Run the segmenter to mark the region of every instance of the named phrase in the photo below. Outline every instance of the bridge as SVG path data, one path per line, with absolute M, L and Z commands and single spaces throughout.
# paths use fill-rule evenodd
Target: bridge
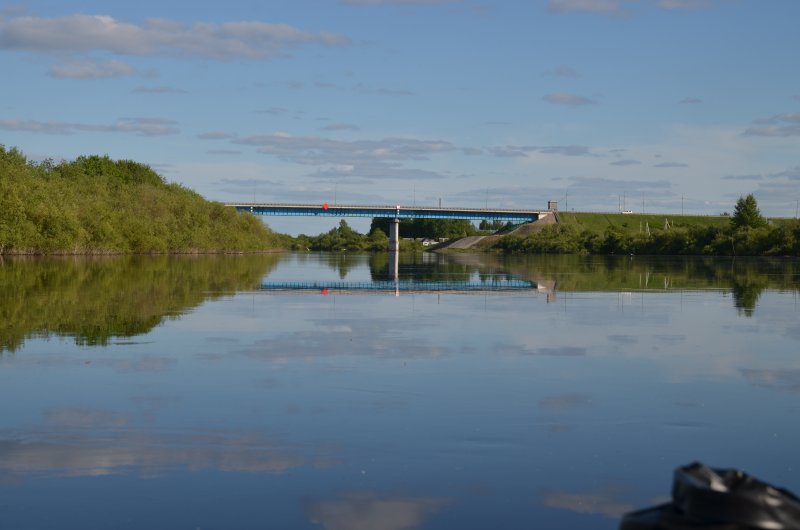
M 266 216 L 297 216 L 342 217 L 358 217 L 404 219 L 456 219 L 519 222 L 532 222 L 551 212 L 548 210 L 495 209 L 483 208 L 464 208 L 409 206 L 393 205 L 331 205 L 327 203 L 319 204 L 249 203 L 227 204 L 238 210 Z
M 517 223 L 535 221 L 552 212 L 548 210 L 497 209 L 483 208 L 464 208 L 387 205 L 331 205 L 326 202 L 322 204 L 245 203 L 226 204 L 240 211 L 266 216 L 351 217 L 387 218 L 395 220 L 390 225 L 390 251 L 397 251 L 399 247 L 399 220 L 404 219 L 454 219 L 500 221 Z

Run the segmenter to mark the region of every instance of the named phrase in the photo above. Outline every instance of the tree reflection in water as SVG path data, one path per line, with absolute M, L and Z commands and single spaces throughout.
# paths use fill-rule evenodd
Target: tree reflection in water
M 257 288 L 261 279 L 277 265 L 281 256 L 274 254 L 240 256 L 154 256 L 38 258 L 5 258 L 0 265 L 0 351 L 16 351 L 28 336 L 72 336 L 79 345 L 103 345 L 115 337 L 130 337 L 147 333 L 166 318 L 176 318 L 205 301 L 232 292 Z

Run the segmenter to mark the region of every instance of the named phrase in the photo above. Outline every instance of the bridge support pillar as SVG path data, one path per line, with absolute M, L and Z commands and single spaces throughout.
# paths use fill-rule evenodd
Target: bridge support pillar
M 387 274 L 396 284 L 399 280 L 399 253 L 393 251 L 389 253 L 389 261 L 387 269 Z
M 391 220 L 389 226 L 389 252 L 399 252 L 399 239 L 400 241 L 399 230 L 400 220 L 397 218 Z

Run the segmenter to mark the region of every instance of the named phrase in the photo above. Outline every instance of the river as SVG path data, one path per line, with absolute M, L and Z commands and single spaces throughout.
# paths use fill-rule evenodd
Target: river
M 368 530 L 530 528 L 563 529 L 616 529 L 623 513 L 668 499 L 673 468 L 695 461 L 742 469 L 766 481 L 800 492 L 797 451 L 800 439 L 800 261 L 773 260 L 457 255 L 402 256 L 396 268 L 387 255 L 289 253 L 261 256 L 4 259 L 0 269 L 0 528 L 9 529 L 285 529 Z

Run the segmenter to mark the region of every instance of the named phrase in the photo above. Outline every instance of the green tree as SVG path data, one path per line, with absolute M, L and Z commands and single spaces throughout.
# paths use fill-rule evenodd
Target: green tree
M 416 219 L 402 219 L 400 223 L 400 231 L 401 237 L 420 238 L 454 238 L 467 236 L 476 234 L 476 230 L 474 226 L 469 220 L 453 219 L 427 219 L 420 218 Z M 391 219 L 385 218 L 373 218 L 370 228 L 370 233 L 377 229 L 381 230 L 388 235 Z
M 740 197 L 737 201 L 734 209 L 734 213 L 731 219 L 731 223 L 734 229 L 746 227 L 751 228 L 758 228 L 766 225 L 766 221 L 760 212 L 755 198 L 751 193 L 744 197 Z
M 490 230 L 495 231 L 500 229 L 507 225 L 505 222 L 498 220 L 489 221 L 487 220 L 482 220 L 479 225 L 479 230 L 486 231 Z

